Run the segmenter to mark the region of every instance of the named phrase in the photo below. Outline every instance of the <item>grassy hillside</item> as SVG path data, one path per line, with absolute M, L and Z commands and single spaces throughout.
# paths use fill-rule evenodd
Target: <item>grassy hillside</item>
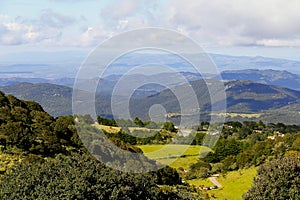
M 215 196 L 216 198 L 214 199 L 218 199 L 223 200 L 223 199 L 234 200 L 238 200 L 242 199 L 242 195 L 248 191 L 251 187 L 253 182 L 253 178 L 256 176 L 256 172 L 257 168 L 252 167 L 252 168 L 235 171 L 229 172 L 225 177 L 221 176 L 217 178 L 218 182 L 222 184 L 223 187 L 219 189 L 214 190 L 204 191 L 204 193 L 206 192 L 207 193 L 211 196 Z M 198 186 L 204 185 L 205 186 L 213 186 L 213 182 L 212 184 L 208 179 L 195 179 L 193 180 L 188 181 L 188 182 L 193 185 Z
M 206 152 L 211 150 L 207 147 L 197 145 L 193 146 L 187 145 L 167 145 L 169 146 L 163 145 L 141 145 L 139 146 L 138 146 L 144 153 L 148 158 L 156 160 L 160 163 L 165 164 L 172 163 L 168 165 L 174 168 L 184 167 L 182 168 L 187 169 L 188 169 L 191 164 L 196 163 L 199 158 L 200 151 L 201 152 Z

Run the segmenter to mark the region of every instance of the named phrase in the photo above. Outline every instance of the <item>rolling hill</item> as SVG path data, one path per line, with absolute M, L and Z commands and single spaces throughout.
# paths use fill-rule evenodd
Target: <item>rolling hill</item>
M 231 112 L 242 113 L 249 113 L 260 112 L 264 110 L 276 109 L 292 104 L 297 104 L 299 100 L 300 96 L 300 92 L 293 90 L 285 88 L 247 81 L 231 81 L 225 83 L 227 107 L 227 111 Z M 149 104 L 162 103 L 166 107 L 168 112 L 175 112 L 179 109 L 178 104 L 171 90 L 165 90 L 157 94 L 146 98 L 141 100 L 134 101 L 134 104 L 138 107 L 141 112 L 146 112 L 144 111 L 152 105 Z M 199 80 L 191 82 L 191 86 L 192 86 L 195 92 L 202 107 L 201 108 L 202 111 L 209 111 L 210 107 L 210 101 L 208 91 L 206 86 L 203 80 Z M 176 90 L 181 91 L 185 91 L 186 85 L 183 85 L 176 87 Z M 214 82 L 210 80 L 211 84 Z M 189 97 L 187 94 L 187 100 Z
M 293 123 L 298 120 L 300 108 L 300 91 L 293 90 L 276 86 L 272 86 L 260 83 L 256 83 L 249 81 L 229 81 L 224 83 L 226 90 L 227 112 L 236 113 L 261 113 L 260 117 L 267 121 L 280 121 L 288 123 L 290 119 L 289 114 L 293 113 Z M 40 103 L 46 111 L 55 116 L 72 114 L 72 88 L 64 86 L 45 83 L 40 84 L 22 83 L 1 87 L 0 90 L 6 93 L 11 93 L 19 98 L 36 101 Z M 168 89 L 146 97 L 134 96 L 130 99 L 130 111 L 132 117 L 138 116 L 145 120 L 148 116 L 148 112 L 152 105 L 157 104 L 161 104 L 165 108 L 167 113 L 176 113 L 180 111 L 179 107 L 179 103 L 172 91 Z M 205 113 L 211 109 L 209 94 L 206 86 L 203 80 L 191 81 L 191 85 L 194 90 L 200 104 L 200 110 Z M 106 94 L 96 95 L 96 109 L 98 115 L 111 116 L 111 100 L 109 95 Z M 176 90 L 183 93 L 183 101 L 190 101 L 190 94 L 186 92 L 186 87 L 190 87 L 188 83 L 174 87 Z M 122 97 L 120 97 L 118 105 L 123 105 Z M 209 80 L 209 84 L 214 84 L 215 81 Z

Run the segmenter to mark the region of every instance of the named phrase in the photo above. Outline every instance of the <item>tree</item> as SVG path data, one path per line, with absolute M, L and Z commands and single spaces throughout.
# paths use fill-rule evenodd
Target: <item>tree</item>
M 163 126 L 163 130 L 164 129 L 171 132 L 177 132 L 177 130 L 172 122 L 165 122 Z
M 145 126 L 142 120 L 140 120 L 137 116 L 134 120 L 134 122 L 137 126 L 142 127 L 144 127 Z
M 300 199 L 300 192 L 299 188 L 300 182 L 300 157 L 288 156 L 290 157 L 286 157 L 274 160 L 268 163 L 263 164 L 258 170 L 258 176 L 254 179 L 254 183 L 251 189 L 245 194 L 244 193 L 243 199 L 247 200 L 251 200 L 253 199 L 257 200 L 272 199 Z
M 215 153 L 209 153 L 208 155 L 204 160 L 208 162 L 214 162 L 212 163 L 218 162 L 226 158 L 226 157 L 231 155 L 236 156 L 241 150 L 242 143 L 234 139 L 219 139 L 214 148 Z
M 60 155 L 53 159 L 41 162 L 24 162 L 19 166 L 15 167 L 11 172 L 4 175 L 0 181 L 0 199 L 88 199 L 169 199 L 169 195 L 175 196 L 175 199 L 180 199 L 174 194 L 164 194 L 155 183 L 155 178 L 149 174 L 130 174 L 121 172 L 107 167 L 91 157 L 86 155 L 73 154 L 73 156 L 64 156 Z

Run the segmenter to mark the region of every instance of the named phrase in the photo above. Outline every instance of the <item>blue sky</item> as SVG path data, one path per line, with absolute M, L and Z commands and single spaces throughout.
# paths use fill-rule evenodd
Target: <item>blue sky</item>
M 286 58 L 300 60 L 300 0 L 262 0 L 258 1 L 236 0 L 213 0 L 209 1 L 201 0 L 110 0 L 42 0 L 38 1 L 16 0 L 0 0 L 0 56 L 14 52 L 27 52 L 78 50 L 89 51 L 106 39 L 122 32 L 145 27 L 159 27 L 177 30 L 193 39 L 209 52 L 236 55 L 257 55 Z

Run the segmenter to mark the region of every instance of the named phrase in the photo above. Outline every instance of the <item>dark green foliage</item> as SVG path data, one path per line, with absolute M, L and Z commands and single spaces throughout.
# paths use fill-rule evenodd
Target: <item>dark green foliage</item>
M 1 104 L 0 121 L 0 141 L 1 149 L 9 153 L 11 148 L 17 150 L 25 154 L 21 164 L 5 172 L 0 181 L 0 199 L 195 199 L 185 189 L 170 191 L 163 191 L 155 184 L 161 184 L 174 185 L 181 184 L 181 179 L 178 173 L 175 169 L 168 167 L 163 168 L 157 172 L 153 172 L 145 174 L 133 174 L 123 173 L 115 169 L 124 167 L 125 160 L 128 168 L 135 171 L 151 165 L 155 165 L 155 162 L 148 159 L 143 155 L 141 150 L 128 143 L 135 143 L 145 138 L 136 138 L 127 134 L 122 130 L 117 134 L 117 137 L 111 137 L 112 142 L 117 148 L 117 152 L 101 136 L 98 129 L 90 125 L 95 122 L 89 115 L 77 116 L 77 121 L 81 122 L 81 126 L 75 127 L 73 116 L 67 116 L 59 117 L 55 119 L 48 114 L 37 104 L 33 102 L 21 101 L 11 95 L 7 97 L 2 93 L 0 93 Z M 108 161 L 110 165 L 116 167 L 113 169 L 109 168 L 98 162 L 95 158 L 88 155 L 76 131 L 80 131 L 82 139 L 93 141 L 93 149 L 92 153 L 100 152 L 97 156 L 102 156 L 102 161 Z M 164 139 L 163 134 L 154 132 L 152 140 L 160 141 Z M 135 153 L 132 157 L 128 156 L 124 156 L 123 150 Z
M 142 120 L 140 120 L 137 116 L 134 120 L 134 122 L 136 125 L 140 127 L 144 127 L 145 125 Z
M 97 118 L 98 123 L 102 125 L 112 126 L 117 127 L 118 126 L 115 120 L 116 119 L 109 119 L 99 116 Z
M 196 170 L 196 169 L 201 167 L 208 168 L 210 170 L 211 169 L 211 165 L 210 164 L 203 161 L 199 160 L 197 163 L 193 164 L 190 166 L 190 170 Z
M 0 109 L 0 143 L 4 149 L 15 148 L 31 153 L 44 155 L 45 156 L 50 156 L 59 153 L 66 152 L 66 146 L 71 146 L 78 147 L 81 145 L 74 124 L 73 116 L 60 117 L 55 119 L 45 112 L 40 105 L 34 102 L 20 100 L 11 95 L 6 96 L 1 92 L 0 97 L 2 106 Z
M 177 130 L 172 122 L 165 122 L 163 126 L 163 130 L 164 129 L 171 132 L 177 132 Z
M 172 168 L 168 166 L 165 167 L 161 169 L 156 172 L 154 172 L 154 174 L 157 178 L 156 182 L 160 185 L 175 185 L 182 184 L 182 182 L 181 178 L 176 170 L 177 169 Z
M 245 194 L 244 193 L 243 199 L 248 200 L 254 200 L 275 199 L 273 200 L 280 199 L 284 200 L 287 199 L 300 199 L 300 192 L 299 188 L 300 184 L 300 158 L 294 157 L 286 157 L 277 159 L 263 165 L 258 169 L 258 176 L 254 179 L 254 183 L 251 189 Z
M 224 159 L 228 156 L 233 155 L 238 155 L 242 148 L 242 143 L 234 139 L 219 139 L 217 143 L 214 148 L 214 152 L 212 153 L 211 151 L 204 159 L 205 161 L 213 163 L 219 162 Z
M 200 159 L 197 163 L 193 164 L 190 166 L 190 170 L 187 175 L 186 177 L 187 179 L 202 178 L 206 178 L 210 176 L 211 165 L 210 164 L 205 162 L 201 160 Z
M 120 172 L 106 167 L 89 156 L 74 155 L 70 156 L 61 156 L 42 163 L 37 162 L 29 163 L 25 162 L 15 168 L 9 173 L 3 176 L 0 182 L 0 199 L 106 199 L 167 199 L 171 196 L 181 200 L 173 193 L 169 194 L 165 194 L 156 186 L 155 181 L 150 175 L 142 174 L 137 174 L 133 175 Z
M 208 122 L 201 122 L 199 126 L 198 127 L 197 131 L 205 131 L 209 129 L 209 127 L 210 123 Z
M 105 132 L 106 136 L 111 139 L 114 138 L 120 139 L 126 143 L 133 145 L 137 145 L 154 144 L 165 144 L 169 142 L 172 137 L 173 136 L 167 133 L 166 134 L 161 131 L 160 132 L 156 131 L 146 130 L 135 130 L 131 133 L 128 131 L 130 130 L 124 131 L 124 129 L 122 129 L 117 133 L 109 133 Z
M 192 145 L 202 145 L 203 143 L 203 141 L 206 135 L 206 133 L 202 132 L 197 132 L 193 140 Z

